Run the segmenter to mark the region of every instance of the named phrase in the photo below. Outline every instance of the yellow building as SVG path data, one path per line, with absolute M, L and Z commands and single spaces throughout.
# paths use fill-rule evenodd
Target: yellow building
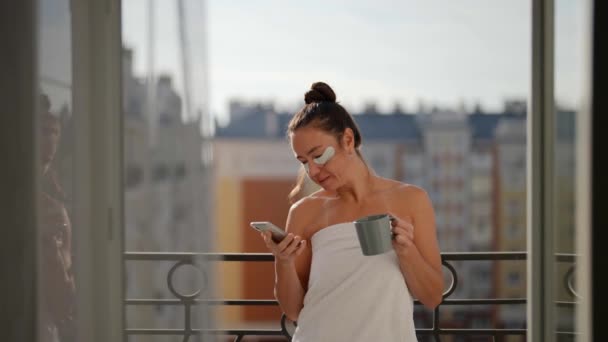
M 285 140 L 235 138 L 225 139 L 218 137 L 213 141 L 214 169 L 213 183 L 215 187 L 214 199 L 215 244 L 217 252 L 249 252 L 264 253 L 268 252 L 260 236 L 248 224 L 252 221 L 270 221 L 280 227 L 284 227 L 289 209 L 288 195 L 295 183 L 299 165 L 295 160 L 288 145 Z M 274 268 L 272 263 L 267 262 L 253 263 L 225 263 L 217 268 L 218 275 L 217 296 L 221 298 L 273 299 L 274 277 Z M 279 308 L 274 306 L 223 307 L 218 312 L 218 324 L 231 326 L 255 323 L 258 328 L 266 323 L 275 327 L 281 316 Z
M 512 116 L 503 118 L 499 123 L 496 130 L 497 189 L 496 251 L 526 251 L 526 125 L 525 116 Z M 497 298 L 526 298 L 526 261 L 499 261 L 495 263 L 495 289 Z M 524 328 L 526 323 L 526 305 L 501 305 L 497 311 L 497 325 L 506 328 Z M 520 337 L 510 337 L 516 341 Z

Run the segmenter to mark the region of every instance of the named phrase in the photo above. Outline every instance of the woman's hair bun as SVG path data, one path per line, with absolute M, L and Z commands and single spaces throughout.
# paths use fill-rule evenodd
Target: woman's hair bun
M 312 84 L 312 85 L 310 90 L 306 92 L 304 98 L 306 104 L 317 102 L 336 102 L 336 96 L 334 92 L 331 87 L 327 84 L 323 82 L 316 82 Z

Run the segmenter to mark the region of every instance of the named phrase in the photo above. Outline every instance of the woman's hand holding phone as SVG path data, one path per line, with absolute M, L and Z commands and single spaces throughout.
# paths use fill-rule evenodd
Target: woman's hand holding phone
M 267 247 L 272 253 L 275 257 L 276 261 L 282 263 L 291 263 L 294 261 L 295 257 L 300 255 L 304 250 L 306 246 L 306 240 L 302 240 L 301 236 L 294 236 L 294 234 L 290 233 L 278 243 L 274 242 L 270 231 L 265 231 L 261 233 Z

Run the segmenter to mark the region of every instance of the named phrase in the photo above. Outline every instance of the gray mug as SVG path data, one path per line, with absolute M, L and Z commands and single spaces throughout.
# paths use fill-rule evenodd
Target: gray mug
M 374 215 L 361 218 L 354 221 L 358 238 L 363 254 L 367 256 L 376 255 L 388 252 L 392 249 L 392 235 L 391 216 L 387 214 L 381 214 L 379 215 Z

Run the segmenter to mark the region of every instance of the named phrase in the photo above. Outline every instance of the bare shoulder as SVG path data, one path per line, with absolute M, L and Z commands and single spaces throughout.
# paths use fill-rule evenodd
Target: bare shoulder
M 309 226 L 323 209 L 324 204 L 333 196 L 322 189 L 316 192 L 299 200 L 291 206 L 289 211 L 286 228 L 287 231 L 297 235 L 305 235 L 305 228 Z
M 422 199 L 426 199 L 428 196 L 427 191 L 422 188 L 418 186 L 411 184 L 404 183 L 400 183 L 400 185 L 398 188 L 398 193 L 403 196 L 407 196 L 408 198 L 421 200 Z
M 420 199 L 428 196 L 426 192 L 423 188 L 412 184 L 401 182 L 395 180 L 379 177 L 377 179 L 377 184 L 378 191 L 384 193 L 389 193 L 401 197 L 401 198 L 405 196 L 409 199 Z
M 430 199 L 427 192 L 421 187 L 411 184 L 396 181 L 392 180 L 387 180 L 390 184 L 393 193 L 396 198 L 400 200 L 405 201 L 414 205 L 421 204 L 425 205 L 430 203 Z

